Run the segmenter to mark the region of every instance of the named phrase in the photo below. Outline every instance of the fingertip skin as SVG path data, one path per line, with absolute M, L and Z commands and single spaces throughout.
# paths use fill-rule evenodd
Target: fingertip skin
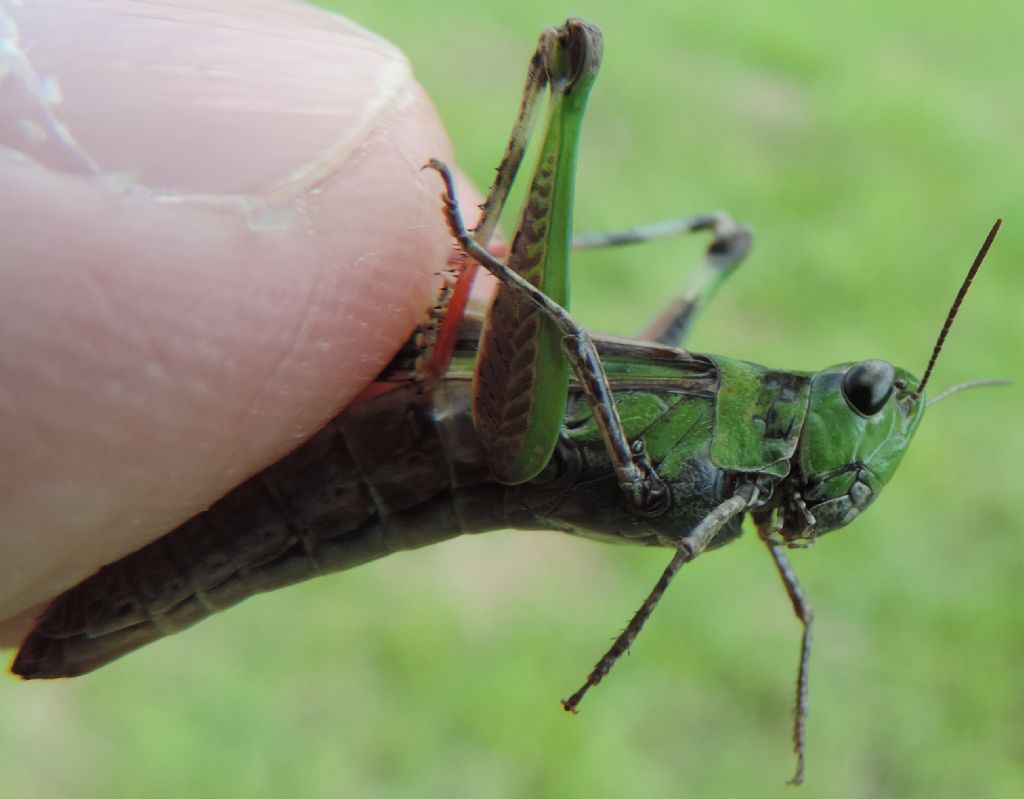
M 443 129 L 403 55 L 385 41 L 326 11 L 276 0 L 190 1 L 172 4 L 98 3 L 22 4 L 5 9 L 27 47 L 15 54 L 33 68 L 8 74 L 0 114 L 23 124 L 2 126 L 0 170 L 0 427 L 0 615 L 0 646 L 16 643 L 46 600 L 182 522 L 310 436 L 375 376 L 412 330 L 430 299 L 450 244 L 438 211 L 438 187 L 418 169 L 430 156 L 452 157 Z M 23 79 L 32 74 L 49 76 L 46 86 Z

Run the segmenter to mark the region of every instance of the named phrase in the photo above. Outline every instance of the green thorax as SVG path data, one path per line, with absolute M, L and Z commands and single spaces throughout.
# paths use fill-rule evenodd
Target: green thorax
M 811 374 L 771 369 L 760 365 L 722 356 L 709 356 L 718 368 L 719 380 L 711 457 L 716 466 L 727 471 L 784 477 L 790 472 L 790 462 L 796 450 L 807 412 L 811 385 Z

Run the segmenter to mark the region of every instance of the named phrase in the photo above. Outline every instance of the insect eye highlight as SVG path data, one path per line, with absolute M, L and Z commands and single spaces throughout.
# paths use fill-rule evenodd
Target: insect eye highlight
M 842 379 L 842 391 L 847 404 L 855 411 L 864 416 L 872 416 L 880 411 L 893 393 L 895 378 L 895 368 L 886 361 L 874 359 L 861 362 L 849 368 Z

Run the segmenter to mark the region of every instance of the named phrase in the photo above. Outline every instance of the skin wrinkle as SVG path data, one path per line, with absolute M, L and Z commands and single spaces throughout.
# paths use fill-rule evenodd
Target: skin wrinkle
M 29 431 L 40 445 L 38 449 L 26 446 L 26 451 L 35 452 L 38 461 L 59 460 L 66 444 L 60 427 L 55 427 L 49 435 L 45 433 L 33 410 L 33 402 L 30 392 L 21 397 L 15 390 L 20 387 L 28 393 L 39 383 L 48 384 L 61 391 L 68 391 L 74 389 L 74 377 L 57 369 L 52 363 L 44 361 L 32 365 L 35 376 L 25 381 L 11 381 L 11 389 L 6 395 L 12 398 L 14 409 L 11 418 L 18 418 L 21 422 L 17 431 L 19 438 Z M 99 358 L 100 350 L 90 345 L 88 352 L 76 354 L 83 360 L 101 362 Z M 81 335 L 75 337 L 75 347 L 81 347 L 92 343 L 88 336 Z M 21 446 L 25 445 L 26 441 L 21 441 Z
M 151 333 L 147 327 L 145 315 L 135 314 L 129 302 L 116 303 L 111 287 L 105 287 L 105 281 L 99 272 L 91 267 L 89 259 L 83 259 L 80 263 L 80 271 L 87 285 L 95 289 L 91 295 L 96 303 L 103 306 L 104 310 L 95 316 L 117 321 L 116 339 L 122 342 L 130 342 L 133 348 L 140 348 L 144 354 L 138 359 L 146 364 L 144 372 L 147 380 L 157 380 L 165 384 L 169 382 L 166 376 L 175 373 L 174 358 L 160 346 L 160 337 Z M 95 361 L 101 362 L 102 347 L 93 347 Z M 90 343 L 88 336 L 82 336 L 78 342 Z M 104 331 L 105 336 L 110 331 Z
M 302 194 L 322 183 L 338 172 L 351 156 L 363 149 L 374 132 L 379 131 L 387 118 L 405 106 L 396 100 L 411 93 L 412 75 L 407 62 L 403 62 L 401 69 L 394 65 L 386 73 L 387 80 L 381 81 L 382 91 L 381 96 L 376 97 L 366 110 L 359 124 L 348 130 L 320 158 L 312 160 L 304 167 L 298 167 L 269 194 L 273 200 L 283 196 L 291 197 L 297 194 Z
M 59 451 L 50 436 L 44 434 L 40 425 L 29 411 L 27 404 L 19 400 L 18 395 L 12 390 L 7 390 L 5 386 L 0 385 L 0 412 L 9 413 L 12 418 L 20 418 L 25 420 L 25 424 L 19 429 L 19 435 L 34 439 L 38 446 L 31 449 L 43 458 Z
M 354 154 L 359 152 L 376 131 L 380 130 L 389 116 L 408 107 L 416 93 L 410 64 L 403 57 L 380 63 L 374 74 L 376 92 L 362 108 L 360 119 L 339 131 L 339 137 L 321 153 L 296 166 L 276 183 L 258 195 L 239 193 L 199 193 L 158 189 L 137 180 L 128 172 L 103 170 L 90 153 L 78 143 L 67 124 L 54 113 L 51 106 L 52 87 L 60 87 L 56 76 L 43 78 L 38 75 L 20 44 L 20 35 L 16 21 L 4 13 L 0 5 L 0 54 L 4 55 L 9 74 L 13 73 L 35 99 L 52 132 L 97 176 L 105 173 L 133 179 L 114 181 L 125 194 L 145 194 L 157 202 L 176 204 L 221 205 L 254 213 L 279 204 L 284 205 L 304 195 L 339 172 Z M 230 103 L 199 99 L 191 104 L 195 107 L 212 106 L 222 110 L 230 108 Z M 0 148 L 6 149 L 35 162 L 28 152 L 0 144 Z M 252 101 L 248 101 L 237 110 L 253 111 Z M 323 113 L 330 116 L 336 111 L 331 105 L 325 105 Z M 230 29 L 236 29 L 238 20 L 234 17 L 227 17 L 231 22 Z M 310 108 L 296 107 L 292 112 L 309 113 Z M 273 104 L 268 104 L 267 113 L 277 113 Z M 386 41 L 374 36 L 378 47 Z M 147 65 L 146 69 L 157 71 L 159 66 Z
M 62 121 L 53 110 L 53 106 L 59 104 L 61 99 L 58 79 L 54 76 L 43 78 L 37 74 L 28 55 L 20 46 L 20 32 L 16 21 L 4 12 L 0 5 L 0 67 L 6 67 L 0 74 L 0 81 L 7 79 L 12 75 L 18 78 L 29 96 L 37 100 L 39 112 L 58 141 L 92 173 L 97 174 L 102 170 L 91 156 L 75 139 L 66 123 Z M 13 151 L 29 158 L 29 155 L 19 150 Z M 30 133 L 27 138 L 31 141 L 33 137 Z
M 297 166 L 263 197 L 241 194 L 197 194 L 181 192 L 153 192 L 152 198 L 161 203 L 222 205 L 241 208 L 251 213 L 304 196 L 336 175 L 347 163 L 351 157 L 361 151 L 375 132 L 379 131 L 390 115 L 405 107 L 413 93 L 410 86 L 413 79 L 407 62 L 402 69 L 387 70 L 388 80 L 383 84 L 387 90 L 385 97 L 377 98 L 357 125 L 344 131 L 337 141 L 319 156 L 302 165 Z
M 234 419 L 228 422 L 226 430 L 229 438 L 237 437 L 244 428 L 246 421 L 257 406 L 259 401 L 267 392 L 269 387 L 273 385 L 278 374 L 285 371 L 284 367 L 292 360 L 302 341 L 312 328 L 312 309 L 316 306 L 322 285 L 326 278 L 325 270 L 326 262 L 318 263 L 316 276 L 310 283 L 303 299 L 303 309 L 295 318 L 295 322 L 290 325 L 290 331 L 286 334 L 279 353 L 272 361 L 268 363 L 264 374 L 253 387 L 247 400 L 242 403 Z
M 403 97 L 405 102 L 379 102 L 364 117 L 367 121 L 366 130 L 359 129 L 358 136 L 348 130 L 336 145 L 328 149 L 328 157 L 312 160 L 307 168 L 301 168 L 282 183 L 282 187 L 290 184 L 289 191 L 304 196 L 312 189 L 333 177 L 353 154 L 361 151 L 375 138 L 386 136 L 381 130 L 386 128 L 387 116 L 398 107 L 403 108 L 408 105 L 408 99 L 413 93 L 410 89 L 411 73 L 406 69 L 397 71 L 405 81 L 400 92 L 388 92 L 389 97 Z M 277 373 L 283 371 L 302 339 L 311 329 L 312 308 L 316 307 L 322 284 L 328 277 L 325 272 L 325 264 L 319 264 L 317 273 L 304 297 L 301 321 L 294 324 L 280 353 L 269 366 L 264 376 L 241 406 L 234 420 L 225 431 L 229 438 L 235 436 L 235 430 L 242 428 L 248 415 L 258 403 L 267 386 L 273 385 Z M 383 253 L 382 249 L 361 254 L 352 265 L 358 269 L 364 262 L 371 263 Z M 175 195 L 174 200 L 179 203 L 194 200 L 216 202 L 221 198 L 193 195 Z M 320 168 L 326 168 L 331 157 L 336 159 L 329 174 L 319 174 Z M 224 197 L 227 201 L 249 202 L 245 196 Z M 307 186 L 299 185 L 295 180 L 316 178 Z M 404 150 L 399 150 L 400 156 L 410 164 L 411 160 Z M 417 229 L 427 229 L 426 225 L 416 225 Z
M 412 79 L 407 62 L 403 61 L 398 92 L 391 88 L 386 93 L 387 101 L 375 102 L 363 117 L 368 121 L 367 126 L 360 126 L 358 137 L 350 130 L 324 156 L 329 161 L 336 161 L 327 175 L 319 175 L 315 166 L 325 159 L 311 162 L 308 169 L 301 169 L 284 181 L 283 185 L 292 184 L 293 192 L 305 195 L 337 174 L 352 154 L 364 150 L 370 138 L 380 137 L 388 116 L 394 113 L 396 108 L 405 108 L 412 93 L 410 86 Z M 253 390 L 251 396 L 241 407 L 233 425 L 229 429 L 233 431 L 240 427 L 268 386 L 273 383 L 278 373 L 282 371 L 297 350 L 300 342 L 312 330 L 313 308 L 318 307 L 322 284 L 330 278 L 325 271 L 326 264 L 319 264 L 316 275 L 312 280 L 304 298 L 303 310 L 279 355 L 269 367 L 265 376 Z M 373 263 L 384 251 L 378 250 L 360 254 L 352 264 L 353 269 L 359 269 L 364 262 Z M 391 99 L 400 96 L 407 98 L 405 103 L 393 103 Z M 295 181 L 308 178 L 309 184 L 300 188 Z M 400 156 L 408 162 L 408 155 L 399 149 Z

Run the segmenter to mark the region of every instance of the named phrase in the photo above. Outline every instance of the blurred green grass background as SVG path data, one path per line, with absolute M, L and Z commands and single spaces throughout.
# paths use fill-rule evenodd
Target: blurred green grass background
M 1020 422 L 1024 228 L 1024 110 L 1020 85 L 1022 7 L 1012 2 L 760 3 L 465 2 L 353 0 L 329 4 L 403 47 L 449 129 L 462 167 L 483 187 L 490 179 L 514 113 L 526 63 L 540 30 L 572 13 L 595 21 L 605 30 L 605 60 L 584 127 L 576 215 L 578 229 L 611 229 L 700 210 L 725 209 L 758 231 L 752 256 L 700 325 L 691 346 L 787 368 L 813 369 L 838 361 L 881 356 L 920 373 L 953 294 L 994 217 L 1007 223 L 950 339 L 932 386 L 985 376 L 1009 376 L 1018 387 L 964 395 L 931 410 L 894 483 L 862 520 L 792 558 L 818 615 L 811 678 L 807 797 L 1019 797 L 1024 795 L 1024 537 L 1016 518 L 1024 441 Z M 678 579 L 631 654 L 572 719 L 559 708 L 650 588 L 669 556 L 536 534 L 494 533 L 404 555 L 258 599 L 83 679 L 45 685 L 0 680 L 0 795 L 15 797 L 436 797 L 791 796 L 790 711 L 800 631 L 768 558 L 751 537 L 699 561 Z M 618 334 L 637 330 L 700 255 L 702 241 L 676 241 L 578 258 L 573 306 L 585 324 Z

